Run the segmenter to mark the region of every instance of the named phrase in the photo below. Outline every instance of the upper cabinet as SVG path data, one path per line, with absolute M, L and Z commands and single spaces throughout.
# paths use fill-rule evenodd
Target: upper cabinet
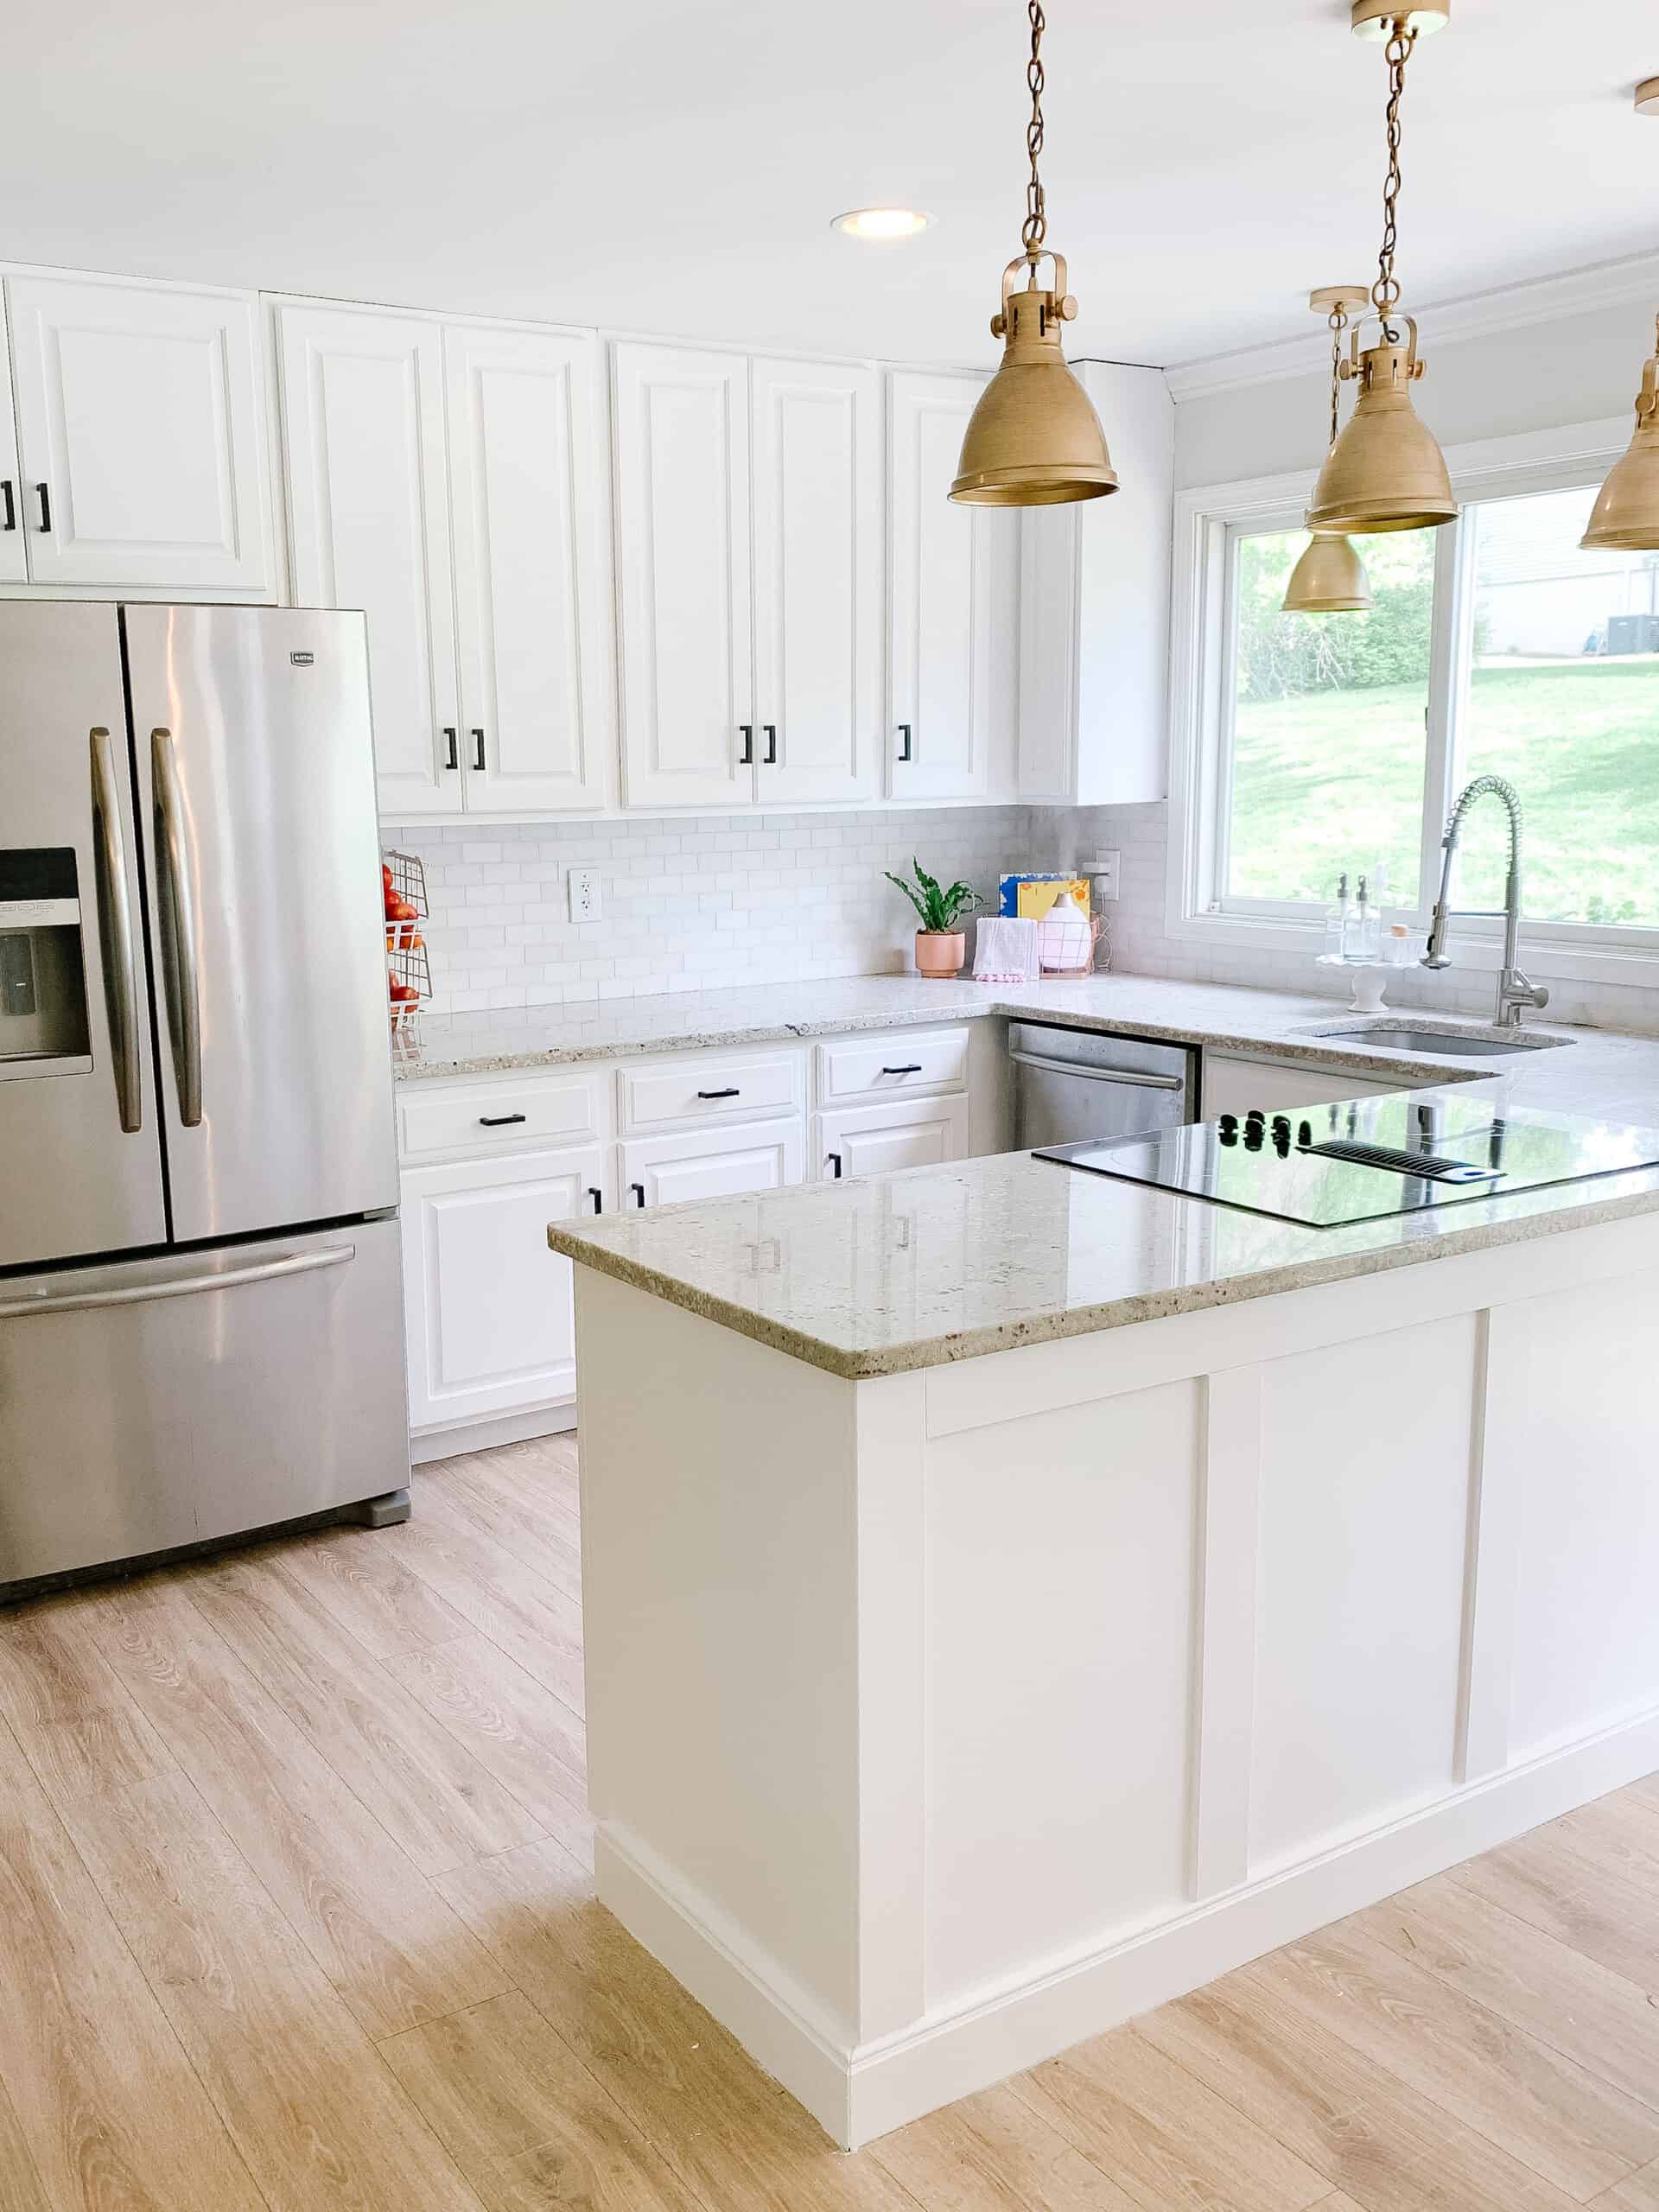
M 632 805 L 674 806 L 857 801 L 876 792 L 881 654 L 880 394 L 878 373 L 870 365 L 804 363 L 622 342 L 616 346 L 616 427 L 624 788 Z
M 293 592 L 299 605 L 360 609 L 367 614 L 373 727 L 381 810 L 394 819 L 458 810 L 461 804 L 461 721 L 451 575 L 442 330 L 420 317 L 286 306 L 278 312 Z
M 1023 800 L 1090 805 L 1143 802 L 1166 796 L 1169 594 L 1173 491 L 1173 408 L 1166 378 L 1158 369 L 1084 361 L 1075 365 L 1104 426 L 1121 489 L 1104 499 L 1026 511 L 1021 592 L 1020 794 Z
M 441 324 L 426 317 L 293 304 L 277 309 L 295 596 L 302 603 L 365 609 L 368 617 L 375 739 L 382 814 L 397 821 L 436 813 L 545 814 L 605 805 L 611 728 L 604 517 L 598 456 L 603 447 L 599 341 L 589 334 Z
M 891 531 L 890 789 L 895 798 L 996 797 L 1007 785 L 1018 712 L 1019 671 L 1020 514 L 1015 511 L 957 505 L 948 499 L 966 426 L 984 382 L 971 376 L 900 372 L 891 376 L 889 527 Z
M 0 316 L 0 583 L 27 582 L 26 537 L 9 348 L 3 316 Z
M 6 278 L 19 454 L 0 431 L 0 483 L 10 483 L 27 569 L 19 566 L 14 532 L 0 529 L 0 573 L 55 588 L 146 588 L 266 595 L 273 582 L 254 296 L 143 283 L 19 274 Z M 5 493 L 0 492 L 0 526 L 7 520 Z
M 883 547 L 880 390 L 878 372 L 867 366 L 756 359 L 751 368 L 754 527 L 755 701 L 760 718 L 757 795 L 762 802 L 851 801 L 873 796 L 877 787 L 882 705 Z
M 743 356 L 624 342 L 615 347 L 616 461 L 624 792 L 630 804 L 655 806 L 736 804 L 752 799 L 756 753 L 753 662 L 748 364 Z

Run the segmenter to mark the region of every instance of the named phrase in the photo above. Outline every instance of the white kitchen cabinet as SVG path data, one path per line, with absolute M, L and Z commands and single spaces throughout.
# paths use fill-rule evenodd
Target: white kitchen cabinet
M 741 355 L 623 342 L 615 346 L 615 446 L 624 794 L 629 804 L 645 806 L 733 806 L 752 801 L 757 735 L 753 664 L 748 360 Z
M 716 1127 L 626 1141 L 620 1146 L 620 1202 L 626 1207 L 646 1206 L 783 1188 L 803 1180 L 804 1164 L 804 1129 L 799 1116 L 735 1127 Z
M 903 1168 L 935 1165 L 964 1156 L 969 1149 L 969 1103 L 962 1096 L 925 1098 L 901 1096 L 885 1103 L 823 1112 L 817 1117 L 816 1177 L 827 1179 L 889 1173 Z
M 575 1376 L 571 1266 L 546 1246 L 547 1225 L 606 1202 L 607 1149 L 594 1146 L 406 1169 L 402 1179 L 402 1217 L 411 1427 L 417 1431 L 529 1412 L 572 1397 Z
M 22 490 L 17 444 L 10 348 L 4 315 L 0 312 L 0 582 L 27 582 L 26 537 Z
M 195 592 L 270 594 L 273 582 L 256 300 L 251 293 L 16 273 L 6 278 L 22 469 L 12 469 L 29 581 L 59 587 L 160 588 Z M 16 549 L 8 543 L 7 575 L 17 576 Z
M 894 798 L 983 798 L 1004 783 L 1018 710 L 1019 512 L 957 505 L 948 499 L 964 431 L 985 380 L 963 375 L 902 372 L 889 378 L 890 664 L 890 790 Z
M 876 793 L 881 709 L 882 597 L 882 469 L 880 379 L 869 365 L 758 359 L 752 364 L 755 694 L 759 721 L 757 794 L 762 804 L 861 800 Z
M 1368 1079 L 1335 1067 L 1308 1062 L 1240 1057 L 1206 1049 L 1202 1062 L 1202 1116 L 1211 1121 L 1227 1112 L 1243 1116 L 1256 1107 L 1267 1114 L 1421 1088 L 1422 1078 Z
M 1026 802 L 1089 805 L 1148 802 L 1166 797 L 1169 594 L 1173 490 L 1173 404 L 1161 370 L 1085 360 L 1072 365 L 1102 420 L 1121 488 L 1105 499 L 1026 510 L 1022 517 L 1018 794 Z
M 278 311 L 293 584 L 299 604 L 365 609 L 368 619 L 372 699 L 381 814 L 394 822 L 461 809 L 461 728 L 448 505 L 442 340 L 438 325 L 417 316 L 284 304 Z
M 607 797 L 613 731 L 609 607 L 611 584 L 603 519 L 601 464 L 605 448 L 601 344 L 594 334 L 452 325 L 444 331 L 463 734 L 463 787 L 467 811 L 550 812 L 602 807 Z

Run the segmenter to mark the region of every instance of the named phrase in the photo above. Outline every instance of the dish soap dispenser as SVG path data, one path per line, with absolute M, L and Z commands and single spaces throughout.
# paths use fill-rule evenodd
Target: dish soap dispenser
M 1331 961 L 1340 960 L 1345 955 L 1350 912 L 1347 874 L 1345 871 L 1338 876 L 1337 902 L 1327 909 L 1325 923 L 1324 957 Z

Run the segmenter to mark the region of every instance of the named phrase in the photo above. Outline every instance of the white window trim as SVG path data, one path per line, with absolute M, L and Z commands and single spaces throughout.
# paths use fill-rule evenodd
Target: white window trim
M 1314 487 L 1315 470 L 1193 488 L 1177 494 L 1174 513 L 1171 642 L 1171 758 L 1165 926 L 1166 936 L 1211 947 L 1314 956 L 1323 938 L 1323 916 L 1302 906 L 1258 902 L 1247 913 L 1208 912 L 1211 887 L 1217 880 L 1217 842 L 1225 833 L 1217 760 L 1234 658 L 1227 648 L 1226 548 L 1229 530 L 1245 524 L 1266 530 L 1299 528 Z M 1459 504 L 1592 483 L 1604 474 L 1629 446 L 1631 418 L 1624 416 L 1452 447 L 1445 454 Z M 1522 963 L 1534 976 L 1649 988 L 1659 986 L 1659 931 L 1616 926 L 1524 923 Z M 1456 606 L 1471 579 L 1456 574 L 1459 534 L 1448 527 L 1438 533 L 1435 629 L 1431 648 L 1430 718 L 1426 772 L 1432 789 L 1443 781 L 1452 674 L 1446 659 L 1457 650 Z M 1449 947 L 1455 965 L 1477 971 L 1501 966 L 1501 924 L 1458 922 Z M 1425 896 L 1431 896 L 1440 870 L 1438 836 L 1426 823 L 1421 876 Z

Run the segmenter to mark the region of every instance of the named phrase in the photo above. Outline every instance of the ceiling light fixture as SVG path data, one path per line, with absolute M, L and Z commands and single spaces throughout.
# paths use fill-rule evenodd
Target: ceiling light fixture
M 1446 27 L 1450 13 L 1449 3 L 1401 9 L 1397 0 L 1351 0 L 1351 27 L 1355 35 L 1370 42 L 1385 42 L 1393 34 L 1395 22 L 1403 19 L 1406 34 L 1420 37 L 1431 35 Z
M 1281 608 L 1286 613 L 1368 611 L 1374 605 L 1363 563 L 1347 535 L 1339 532 L 1315 531 L 1292 572 Z M 1351 310 L 1363 311 L 1370 302 L 1370 293 L 1362 283 L 1323 287 L 1310 294 L 1309 308 L 1327 316 L 1332 337 L 1329 448 L 1334 447 L 1338 435 L 1342 339 Z
M 1008 264 L 1002 276 L 1001 308 L 991 322 L 992 335 L 1006 340 L 1003 360 L 974 409 L 965 435 L 950 499 L 973 505 L 1024 507 L 1092 499 L 1115 492 L 1118 482 L 1094 406 L 1067 365 L 1059 344 L 1062 324 L 1077 315 L 1077 302 L 1068 291 L 1065 257 L 1046 246 L 1046 205 L 1038 161 L 1044 143 L 1042 38 L 1046 22 L 1039 0 L 1027 0 L 1031 37 L 1027 79 L 1033 101 L 1026 142 L 1030 167 L 1021 255 Z M 1046 257 L 1053 263 L 1052 289 L 1038 287 L 1037 266 Z M 1027 285 L 1016 289 L 1014 280 L 1024 265 Z
M 1659 325 L 1656 321 L 1655 353 L 1643 365 L 1641 386 L 1636 402 L 1636 427 L 1630 447 L 1611 471 L 1597 499 L 1581 545 L 1587 550 L 1659 550 Z M 1638 85 L 1634 102 L 1637 113 L 1659 115 L 1659 77 Z
M 1394 276 L 1398 200 L 1402 185 L 1400 111 L 1407 64 L 1421 32 L 1411 26 L 1414 11 L 1396 9 L 1388 16 L 1386 54 L 1389 75 L 1386 135 L 1389 159 L 1378 275 L 1370 297 L 1380 329 L 1380 342 L 1361 353 L 1357 325 L 1339 374 L 1358 383 L 1357 406 L 1322 467 L 1307 518 L 1309 528 L 1328 533 L 1376 532 L 1437 526 L 1455 518 L 1457 507 L 1440 449 L 1412 407 L 1409 385 L 1422 373 L 1414 317 L 1397 315 L 1401 289 Z M 1366 31 L 1376 18 L 1376 0 L 1353 0 L 1353 29 Z M 1409 335 L 1402 346 L 1399 322 Z M 1432 11 L 1444 18 L 1449 8 Z
M 915 237 L 931 227 L 934 218 L 925 212 L 901 207 L 875 207 L 849 210 L 832 219 L 830 227 L 846 236 L 868 242 L 895 242 Z

